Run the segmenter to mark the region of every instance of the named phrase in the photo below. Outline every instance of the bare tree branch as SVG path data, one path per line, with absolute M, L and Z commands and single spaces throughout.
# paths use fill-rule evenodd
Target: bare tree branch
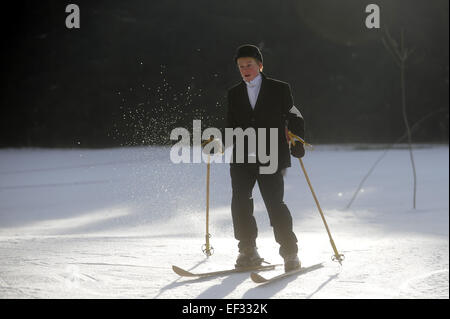
M 374 163 L 367 173 L 363 178 L 359 184 L 351 199 L 345 208 L 345 209 L 349 209 L 355 200 L 357 196 L 360 192 L 365 182 L 371 174 L 375 169 L 379 162 L 384 158 L 388 151 L 394 147 L 397 144 L 404 140 L 408 136 L 408 132 L 406 130 L 405 133 L 393 143 L 387 147 L 383 153 Z M 443 112 L 448 111 L 447 108 L 441 108 L 429 113 L 413 124 L 411 128 L 411 133 L 415 132 L 420 126 L 423 122 L 427 120 L 434 115 Z
M 386 26 L 385 31 L 386 37 L 389 43 L 382 38 L 383 43 L 384 43 L 387 50 L 394 56 L 394 60 L 400 68 L 401 93 L 402 109 L 402 114 L 403 118 L 407 131 L 409 150 L 413 174 L 413 208 L 416 208 L 416 201 L 417 179 L 415 164 L 412 148 L 412 143 L 411 132 L 407 116 L 406 107 L 406 98 L 405 75 L 406 61 L 414 49 L 408 50 L 410 49 L 405 48 L 405 43 L 404 28 L 401 29 L 400 50 L 399 50 L 397 42 L 393 39 L 389 32 L 388 28 Z
M 397 66 L 401 67 L 401 61 L 399 59 L 387 43 L 384 37 L 382 37 L 382 41 L 387 51 L 391 54 L 394 61 L 397 65 Z

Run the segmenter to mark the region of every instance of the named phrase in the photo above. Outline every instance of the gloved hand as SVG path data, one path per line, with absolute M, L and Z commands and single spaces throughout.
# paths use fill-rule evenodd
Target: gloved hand
M 219 153 L 223 153 L 223 145 L 221 140 L 219 139 L 211 137 L 209 140 L 202 141 L 202 149 L 203 153 L 213 155 Z
M 294 144 L 296 145 L 292 144 L 291 143 L 290 150 L 291 155 L 297 158 L 302 158 L 305 154 L 304 144 L 299 141 L 298 141 Z

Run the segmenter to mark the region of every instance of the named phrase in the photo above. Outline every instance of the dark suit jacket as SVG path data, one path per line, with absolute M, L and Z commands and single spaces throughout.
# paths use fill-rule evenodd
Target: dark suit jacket
M 269 136 L 270 128 L 278 128 L 278 169 L 282 169 L 291 166 L 289 146 L 286 136 L 286 128 L 303 139 L 304 135 L 304 120 L 300 113 L 292 113 L 293 101 L 289 83 L 269 78 L 265 74 L 261 73 L 262 77 L 262 82 L 254 110 L 252 108 L 248 96 L 246 85 L 243 80 L 229 89 L 228 92 L 227 127 L 235 129 L 239 127 L 244 130 L 250 127 L 257 129 L 260 128 L 266 128 L 266 154 L 268 154 L 270 149 L 270 141 Z M 245 162 L 247 162 L 248 146 L 246 142 L 245 147 Z M 236 147 L 234 147 L 233 154 L 233 163 L 236 162 Z

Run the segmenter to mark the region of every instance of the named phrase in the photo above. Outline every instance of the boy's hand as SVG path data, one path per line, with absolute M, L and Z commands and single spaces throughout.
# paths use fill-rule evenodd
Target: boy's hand
M 304 144 L 300 142 L 296 142 L 295 145 L 291 144 L 290 151 L 291 155 L 297 158 L 302 158 L 305 154 L 305 150 L 303 145 Z

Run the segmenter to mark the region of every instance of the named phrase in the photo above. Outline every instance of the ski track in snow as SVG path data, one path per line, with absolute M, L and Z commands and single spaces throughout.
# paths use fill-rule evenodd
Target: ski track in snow
M 232 268 L 237 254 L 237 244 L 233 237 L 230 213 L 231 188 L 227 164 L 213 164 L 211 168 L 210 229 L 215 254 L 208 259 L 200 252 L 204 241 L 205 188 L 206 164 L 172 164 L 169 159 L 169 149 L 162 147 L 86 150 L 7 149 L 0 152 L 0 298 L 302 298 L 449 298 L 448 184 L 448 146 L 421 147 L 414 150 L 418 175 L 417 210 L 412 209 L 412 183 L 408 150 L 391 150 L 368 179 L 349 211 L 344 209 L 360 180 L 383 150 L 353 150 L 349 147 L 319 146 L 304 158 L 305 165 L 326 217 L 339 252 L 345 255 L 343 266 L 331 261 L 332 250 L 321 220 L 298 164 L 294 158 L 285 180 L 285 200 L 293 215 L 295 230 L 299 239 L 299 257 L 305 267 L 322 261 L 326 267 L 301 275 L 294 276 L 260 287 L 251 281 L 248 273 L 199 279 L 178 277 L 170 267 L 174 264 L 195 273 Z M 254 190 L 255 212 L 259 228 L 258 246 L 261 256 L 273 263 L 282 263 L 257 185 Z M 270 277 L 282 272 L 281 268 L 263 273 Z

